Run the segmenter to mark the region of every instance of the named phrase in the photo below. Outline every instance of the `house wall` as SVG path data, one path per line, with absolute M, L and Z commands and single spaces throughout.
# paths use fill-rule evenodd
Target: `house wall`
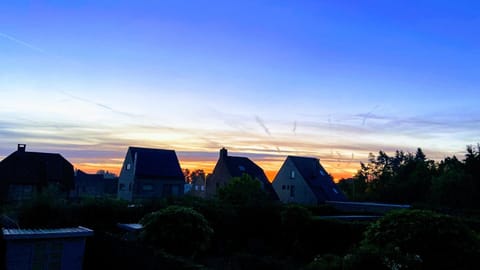
M 300 173 L 294 165 L 293 162 L 287 159 L 284 163 L 279 171 L 276 176 L 272 184 L 274 189 L 278 196 L 280 200 L 285 203 L 296 203 L 310 205 L 317 205 L 317 199 L 315 195 L 305 181 Z M 294 179 L 291 178 L 291 174 L 292 170 L 294 173 Z M 294 190 L 292 193 L 292 187 Z
M 216 195 L 217 191 L 217 189 L 226 185 L 232 178 L 224 161 L 220 159 L 217 163 L 213 173 L 210 178 L 208 178 L 206 185 L 206 196 L 208 197 L 212 197 Z
M 159 198 L 171 196 L 179 196 L 183 195 L 185 183 L 183 179 L 137 179 L 134 184 L 133 200 L 139 200 L 146 199 Z
M 134 161 L 131 155 L 129 150 L 124 161 L 120 175 L 118 185 L 118 198 L 130 201 L 133 199 L 134 178 L 135 172 L 135 166 Z

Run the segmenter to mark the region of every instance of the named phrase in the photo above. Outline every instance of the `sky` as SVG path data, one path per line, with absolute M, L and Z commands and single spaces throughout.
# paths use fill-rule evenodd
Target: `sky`
M 182 168 L 213 170 L 220 148 L 226 147 L 231 155 L 247 156 L 263 168 L 271 180 L 288 155 L 316 157 L 336 179 L 353 175 L 370 152 L 402 150 L 413 152 L 420 146 L 429 158 L 438 160 L 453 155 L 463 157 L 466 146 L 480 142 L 480 3 L 476 1 L 321 1 L 316 0 L 276 1 L 104 1 L 100 0 L 52 1 L 3 0 L 0 5 L 0 159 L 15 151 L 18 143 L 27 144 L 27 151 L 60 153 L 78 168 L 91 173 L 103 168 L 118 173 L 129 145 L 176 150 Z

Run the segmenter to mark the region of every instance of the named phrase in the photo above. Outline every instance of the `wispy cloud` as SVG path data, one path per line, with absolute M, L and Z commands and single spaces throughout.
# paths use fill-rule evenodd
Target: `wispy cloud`
M 1 37 L 17 44 L 30 49 L 46 55 L 48 55 L 48 54 L 45 50 L 34 45 L 30 43 L 19 39 L 7 34 L 0 32 L 0 37 Z
M 92 104 L 101 108 L 117 114 L 130 117 L 135 118 L 141 117 L 141 115 L 134 114 L 115 109 L 105 104 L 101 103 L 85 98 L 70 94 L 70 93 L 63 91 L 61 91 L 61 93 L 73 99 L 87 103 Z
M 256 114 L 255 119 L 256 121 L 262 128 L 268 136 L 271 136 L 271 134 L 268 128 L 265 124 L 263 120 L 258 116 Z

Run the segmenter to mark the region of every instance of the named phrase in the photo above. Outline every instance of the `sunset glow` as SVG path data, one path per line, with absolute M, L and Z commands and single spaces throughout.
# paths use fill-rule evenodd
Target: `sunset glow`
M 271 181 L 288 155 L 318 157 L 325 169 L 337 179 L 352 176 L 370 152 L 403 150 L 413 152 L 420 146 L 429 158 L 438 160 L 454 154 L 462 158 L 466 145 L 478 143 L 480 131 L 479 87 L 480 37 L 479 5 L 475 3 L 427 1 L 418 2 L 294 1 L 269 3 L 262 1 L 180 1 L 88 1 L 14 1 L 0 6 L 0 147 L 0 159 L 15 151 L 18 143 L 27 144 L 27 151 L 62 153 L 77 168 L 91 173 L 101 169 L 118 173 L 128 147 L 137 146 L 176 150 L 182 168 L 213 170 L 220 148 L 226 147 L 232 155 L 248 157 L 262 167 Z

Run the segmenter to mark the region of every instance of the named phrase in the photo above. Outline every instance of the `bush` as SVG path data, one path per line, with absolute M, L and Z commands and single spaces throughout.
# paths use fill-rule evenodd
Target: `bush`
M 479 242 L 478 238 L 466 225 L 456 218 L 423 210 L 402 210 L 400 211 L 392 212 L 376 222 L 370 225 L 365 234 L 365 238 L 362 245 L 366 246 L 370 245 L 383 250 L 388 253 L 394 252 L 403 254 L 405 258 L 419 258 L 422 262 L 423 269 L 475 269 L 479 267 L 472 267 L 479 264 L 475 257 L 479 255 Z M 395 260 L 391 256 L 387 256 L 386 260 Z
M 128 202 L 122 200 L 103 197 L 105 198 L 84 198 L 79 205 L 76 205 L 73 210 L 75 214 L 75 222 L 79 225 L 85 226 L 95 230 L 105 231 L 115 227 L 118 222 L 136 222 L 140 217 L 136 216 L 133 208 L 128 208 Z
M 208 247 L 213 231 L 204 216 L 190 208 L 178 206 L 170 206 L 159 211 L 151 213 L 142 218 L 139 222 L 145 227 L 139 237 L 144 241 L 157 249 L 172 253 L 178 255 L 194 255 L 200 251 L 205 251 Z
M 229 203 L 235 206 L 240 206 L 247 207 L 263 205 L 267 202 L 268 198 L 266 193 L 262 190 L 260 182 L 254 179 L 248 174 L 244 174 L 240 177 L 234 177 L 227 185 L 222 187 L 218 189 L 217 193 L 220 200 L 224 202 Z
M 60 199 L 59 192 L 57 188 L 53 186 L 48 186 L 34 197 L 32 200 L 23 202 L 19 209 L 18 216 L 18 223 L 23 228 L 54 228 L 70 226 L 71 222 L 69 218 L 69 210 L 65 200 Z

